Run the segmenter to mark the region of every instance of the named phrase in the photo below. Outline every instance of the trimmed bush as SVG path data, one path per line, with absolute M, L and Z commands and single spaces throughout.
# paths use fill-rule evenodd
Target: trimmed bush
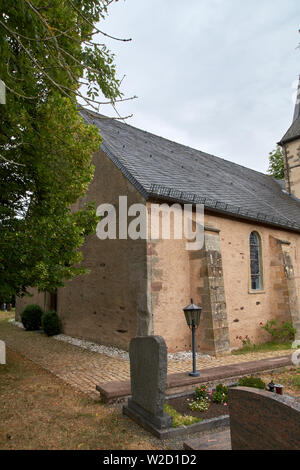
M 42 317 L 42 327 L 47 336 L 51 336 L 59 334 L 61 330 L 60 325 L 60 321 L 58 316 L 56 312 L 54 311 L 47 311 Z
M 40 306 L 35 304 L 32 304 L 25 307 L 21 314 L 21 320 L 24 327 L 26 331 L 32 331 L 40 329 L 41 325 L 41 319 L 43 314 L 43 310 Z
M 222 404 L 228 403 L 228 387 L 227 387 L 222 384 L 218 384 L 216 387 L 216 391 L 214 392 L 212 396 L 215 403 L 219 403 Z
M 251 377 L 246 377 L 240 378 L 238 382 L 238 386 L 251 387 L 252 387 L 256 388 L 265 390 L 266 385 L 262 380 L 261 378 L 257 377 L 253 377 L 249 376 Z

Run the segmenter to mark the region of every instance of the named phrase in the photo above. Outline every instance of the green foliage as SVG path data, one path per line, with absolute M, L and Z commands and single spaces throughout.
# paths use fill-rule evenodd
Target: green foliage
M 21 314 L 21 320 L 25 330 L 30 331 L 38 330 L 41 326 L 41 319 L 43 314 L 43 310 L 40 306 L 35 304 L 30 304 L 32 305 L 27 305 L 24 309 Z
M 6 85 L 6 104 L 0 106 L 0 175 L 1 193 L 0 216 L 0 298 L 8 298 L 13 294 L 23 295 L 30 286 L 45 290 L 53 291 L 66 280 L 85 272 L 81 264 L 83 255 L 79 250 L 87 236 L 94 232 L 98 219 L 93 205 L 71 206 L 84 195 L 93 176 L 94 168 L 91 162 L 92 154 L 99 149 L 101 141 L 98 130 L 93 126 L 85 124 L 79 115 L 76 99 L 80 94 L 79 86 L 83 76 L 87 82 L 87 94 L 93 99 L 101 93 L 110 101 L 120 97 L 119 82 L 116 78 L 113 57 L 104 45 L 95 46 L 91 43 L 94 24 L 105 17 L 107 1 L 83 0 L 61 1 L 35 0 L 34 4 L 26 0 L 15 0 L 11 2 L 0 0 L 2 14 L 0 20 L 0 76 Z
M 182 415 L 175 410 L 171 405 L 165 403 L 164 407 L 164 411 L 169 415 L 172 417 L 172 427 L 177 428 L 177 427 L 188 426 L 198 422 L 202 421 L 202 418 L 198 418 L 193 416 L 186 415 Z
M 207 386 L 205 385 L 201 385 L 201 386 L 196 388 L 195 391 L 195 398 L 196 400 L 205 399 L 207 398 L 208 394 Z
M 215 403 L 226 404 L 228 403 L 228 388 L 222 384 L 218 384 L 216 387 L 216 389 L 212 396 L 213 400 Z
M 210 405 L 210 402 L 208 398 L 205 398 L 201 397 L 194 400 L 187 404 L 192 411 L 197 411 L 202 412 L 207 411 Z M 187 400 L 188 402 L 190 401 L 188 400 Z
M 238 384 L 238 386 L 251 387 L 252 387 L 265 390 L 266 384 L 260 379 L 262 378 L 249 376 L 250 377 L 244 377 L 239 379 Z
M 55 311 L 46 311 L 42 317 L 41 321 L 42 327 L 47 336 L 51 336 L 59 334 L 61 330 L 59 317 Z
M 269 163 L 268 174 L 273 177 L 280 180 L 283 180 L 285 175 L 284 174 L 284 161 L 282 151 L 280 146 L 277 146 L 276 150 L 273 150 L 273 151 L 269 153 Z
M 298 371 L 296 372 L 298 372 L 296 376 L 292 377 L 291 378 L 291 382 L 292 386 L 296 388 L 298 390 L 300 390 L 300 369 L 298 369 Z
M 246 354 L 250 352 L 266 352 L 271 351 L 286 350 L 291 349 L 292 344 L 291 340 L 290 342 L 277 343 L 279 342 L 277 342 L 273 341 L 260 344 L 252 344 L 252 342 L 249 346 L 245 345 L 240 349 L 232 351 L 233 356 L 234 355 L 241 355 Z
M 248 348 L 249 347 L 252 345 L 251 341 L 248 335 L 244 336 L 246 337 L 238 336 L 236 336 L 236 339 L 239 339 L 242 343 L 242 347 Z
M 285 343 L 289 341 L 293 341 L 295 337 L 296 331 L 291 321 L 282 321 L 280 326 L 276 319 L 273 319 L 268 321 L 265 324 L 261 323 L 260 326 L 272 336 L 274 340 L 281 343 Z

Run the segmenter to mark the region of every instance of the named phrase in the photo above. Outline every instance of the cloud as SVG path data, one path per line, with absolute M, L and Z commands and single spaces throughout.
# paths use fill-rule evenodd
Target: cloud
M 109 17 L 100 25 L 103 30 L 113 35 L 133 38 L 132 42 L 105 41 L 110 49 L 116 54 L 117 69 L 120 76 L 126 74 L 123 90 L 127 96 L 137 95 L 140 99 L 120 104 L 118 108 L 122 115 L 135 114 L 127 123 L 162 136 L 222 157 L 248 167 L 265 172 L 268 165 L 268 154 L 275 146 L 290 125 L 293 114 L 293 85 L 300 70 L 299 65 L 300 51 L 296 49 L 299 39 L 299 0 L 252 0 L 248 3 L 237 0 L 189 0 L 185 2 L 178 0 L 128 0 L 114 3 L 109 10 Z M 101 108 L 104 114 L 114 114 L 107 108 Z

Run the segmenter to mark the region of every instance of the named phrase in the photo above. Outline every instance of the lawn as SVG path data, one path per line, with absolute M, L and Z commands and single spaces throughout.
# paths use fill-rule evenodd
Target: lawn
M 276 371 L 268 373 L 261 374 L 259 375 L 267 385 L 272 379 L 275 384 L 279 383 L 284 386 L 284 393 L 295 397 L 300 400 L 300 366 L 292 366 L 284 369 L 277 372 Z
M 12 311 L 4 311 L 0 310 L 0 321 L 4 320 L 13 319 L 15 318 L 15 309 L 10 310 Z
M 250 353 L 261 352 L 278 351 L 282 350 L 285 351 L 291 349 L 292 343 L 292 341 L 290 342 L 281 343 L 275 342 L 270 341 L 265 343 L 259 344 L 250 344 L 245 345 L 241 348 L 236 350 L 233 350 L 232 353 L 234 355 L 241 355 Z
M 76 390 L 51 374 L 18 354 L 7 350 L 7 365 L 0 365 L 0 449 L 106 449 L 110 450 L 121 449 L 159 449 L 159 443 L 126 417 L 122 416 L 120 406 L 108 407 Z

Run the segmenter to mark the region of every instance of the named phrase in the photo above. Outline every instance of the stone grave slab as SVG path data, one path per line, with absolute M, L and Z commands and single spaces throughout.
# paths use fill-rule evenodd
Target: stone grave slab
M 131 397 L 123 408 L 123 412 L 130 417 L 149 430 L 162 430 L 171 427 L 172 423 L 172 418 L 164 412 L 165 394 L 167 379 L 167 348 L 164 339 L 159 336 L 146 336 L 144 337 L 137 337 L 131 340 L 129 352 L 130 360 L 131 386 Z

